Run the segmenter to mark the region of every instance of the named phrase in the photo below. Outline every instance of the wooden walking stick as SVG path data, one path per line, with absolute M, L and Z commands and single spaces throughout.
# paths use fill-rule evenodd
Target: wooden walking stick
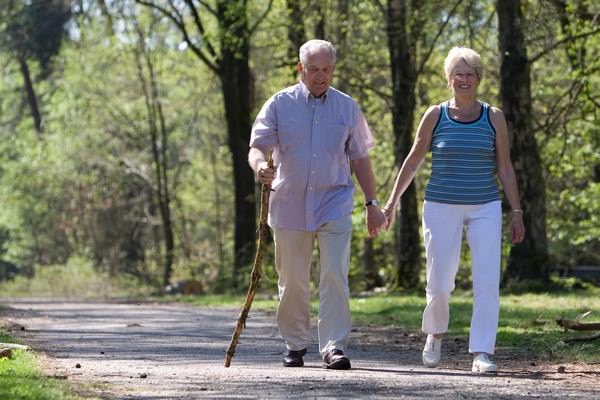
M 261 200 L 260 215 L 258 231 L 258 243 L 257 250 L 251 274 L 251 281 L 243 307 L 237 320 L 237 324 L 230 343 L 226 352 L 225 367 L 229 367 L 242 330 L 245 326 L 247 317 L 256 292 L 257 287 L 262 274 L 262 269 L 261 265 L 263 256 L 264 248 L 267 236 L 268 230 L 267 220 L 269 204 L 269 198 L 271 190 L 271 184 L 263 184 L 261 191 Z M 273 167 L 272 155 L 268 156 L 268 166 Z

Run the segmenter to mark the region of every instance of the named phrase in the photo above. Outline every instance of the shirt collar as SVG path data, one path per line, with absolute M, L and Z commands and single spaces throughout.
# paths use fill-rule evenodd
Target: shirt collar
M 323 105 L 326 101 L 328 96 L 328 94 L 331 88 L 328 88 L 326 92 L 320 97 L 319 98 L 315 98 L 310 92 L 308 88 L 304 83 L 302 80 L 299 81 L 301 95 L 303 100 L 308 104 L 309 100 L 309 98 L 312 98 L 319 102 L 319 99 Z

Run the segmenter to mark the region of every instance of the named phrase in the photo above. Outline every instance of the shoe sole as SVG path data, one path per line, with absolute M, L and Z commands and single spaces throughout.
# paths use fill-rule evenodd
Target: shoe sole
M 304 363 L 303 362 L 301 363 L 283 363 L 283 366 L 286 367 L 293 367 L 291 368 L 298 367 L 303 367 Z
M 347 370 L 351 369 L 351 364 L 349 360 L 347 359 L 341 359 L 337 361 L 330 364 L 323 364 L 324 369 L 343 370 Z
M 472 371 L 473 373 L 482 374 L 497 374 L 497 368 L 493 369 L 485 370 L 480 369 L 482 368 L 476 367 L 472 367 Z

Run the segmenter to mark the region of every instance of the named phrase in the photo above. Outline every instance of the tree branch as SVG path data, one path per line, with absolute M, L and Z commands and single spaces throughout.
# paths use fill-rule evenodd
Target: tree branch
M 598 339 L 600 339 L 600 331 L 599 333 L 589 336 L 579 337 L 575 337 L 563 340 L 565 342 L 584 341 L 590 341 Z
M 214 17 L 219 18 L 217 11 L 215 10 L 211 7 L 206 2 L 199 0 L 199 4 L 207 9 Z
M 206 36 L 205 30 L 197 10 L 194 5 L 192 0 L 185 0 L 186 3 L 193 17 L 195 26 L 198 30 L 203 41 L 205 43 L 209 53 L 216 60 L 220 59 L 219 58 L 214 48 Z M 216 14 L 214 15 L 218 18 Z M 215 12 L 211 10 L 211 12 Z
M 214 72 L 218 74 L 219 72 L 219 68 L 217 64 L 210 60 L 208 56 L 204 54 L 200 48 L 193 43 L 187 31 L 185 24 L 181 15 L 175 15 L 170 12 L 166 9 L 151 2 L 144 0 L 134 0 L 139 4 L 157 10 L 169 19 L 175 24 L 182 34 L 186 43 L 194 53 L 200 59 Z
M 580 82 L 575 80 L 571 82 L 571 86 L 563 93 L 558 98 L 555 102 L 550 105 L 549 110 L 546 114 L 545 123 L 537 123 L 536 131 L 542 131 L 546 133 L 546 138 L 545 143 L 550 138 L 555 126 L 558 122 L 569 109 L 577 106 L 577 104 L 571 101 L 560 107 L 561 102 L 568 97 L 573 98 L 577 98 L 582 89 Z M 577 89 L 577 93 L 573 96 L 573 92 Z
M 587 32 L 582 33 L 578 35 L 573 36 L 569 36 L 560 40 L 556 42 L 551 46 L 541 51 L 537 54 L 531 58 L 530 57 L 529 63 L 532 64 L 549 53 L 556 48 L 561 45 L 570 41 L 594 35 L 600 32 L 600 28 Z
M 264 20 L 271 9 L 272 8 L 273 0 L 269 0 L 269 3 L 266 9 L 263 14 L 259 17 L 252 27 L 250 27 L 249 32 L 249 36 L 252 36 L 254 32 L 262 21 Z
M 378 96 L 385 101 L 389 108 L 392 109 L 391 105 L 392 101 L 392 94 L 386 92 L 375 88 L 375 85 L 369 84 L 356 84 L 347 80 L 343 80 L 348 87 L 357 89 L 360 91 L 370 91 L 374 93 Z
M 464 0 L 458 0 L 452 8 L 449 13 L 446 19 L 440 26 L 436 35 L 430 44 L 430 46 L 423 59 L 422 59 L 418 69 L 416 71 L 416 78 L 422 73 L 426 63 L 431 55 L 434 49 L 436 43 L 458 7 Z
M 586 84 L 585 89 L 586 98 L 594 104 L 596 108 L 600 108 L 600 102 L 599 102 L 594 98 L 593 98 L 588 85 L 587 86 Z
M 386 8 L 383 3 L 379 0 L 373 0 L 373 1 L 377 7 L 380 11 L 386 18 L 387 20 L 387 13 Z
M 600 330 L 600 322 L 592 323 L 582 323 L 578 321 L 574 320 L 561 319 L 557 319 L 556 322 L 558 325 L 566 329 L 570 329 L 578 331 L 585 331 Z
M 134 175 L 140 178 L 147 186 L 149 188 L 155 193 L 159 193 L 159 189 L 156 184 L 152 179 L 145 171 L 143 168 L 139 168 L 134 162 L 125 157 L 120 160 L 122 165 L 126 167 L 125 172 L 127 174 Z

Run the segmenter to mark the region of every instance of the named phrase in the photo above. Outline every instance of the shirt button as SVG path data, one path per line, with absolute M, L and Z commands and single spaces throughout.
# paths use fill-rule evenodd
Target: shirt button
M 317 156 L 316 152 L 314 155 L 313 153 L 313 157 L 316 157 Z
M 319 122 L 316 120 L 313 122 L 316 124 Z
M 314 169 L 312 172 L 311 170 L 311 174 L 314 174 L 315 173 Z
M 312 185 L 310 188 L 309 186 L 309 190 L 313 190 L 313 189 Z

